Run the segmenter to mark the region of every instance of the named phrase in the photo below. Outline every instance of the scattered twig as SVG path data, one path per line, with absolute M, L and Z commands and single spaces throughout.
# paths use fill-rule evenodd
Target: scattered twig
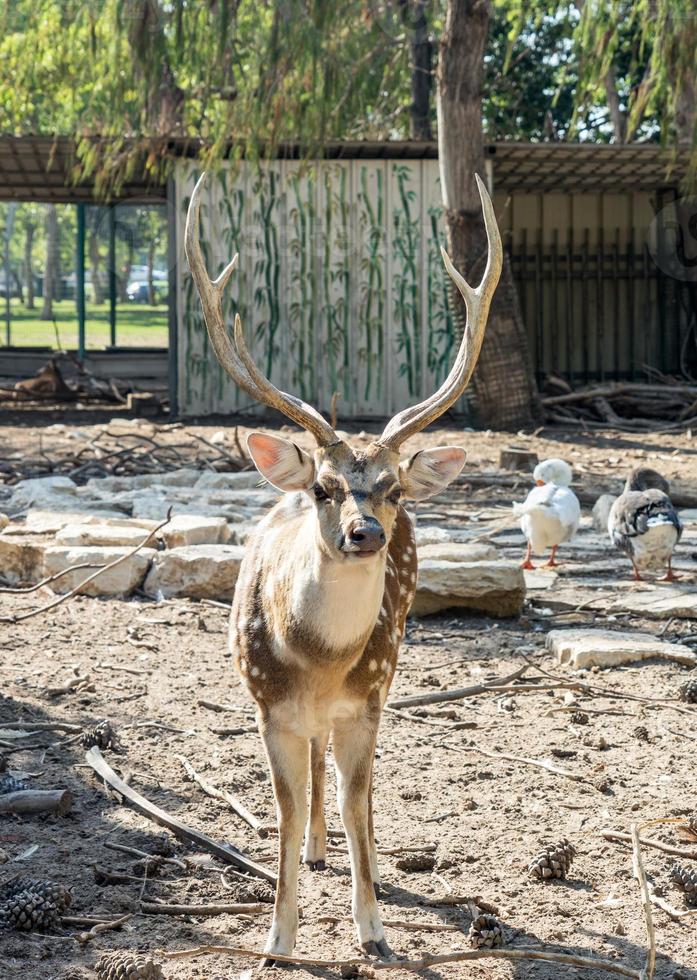
M 245 807 L 243 803 L 231 794 L 215 786 L 197 772 L 183 755 L 175 756 L 183 765 L 190 779 L 197 783 L 206 795 L 224 802 L 228 804 L 236 814 L 240 817 L 261 836 L 265 836 L 262 832 L 263 823 Z
M 105 572 L 117 566 L 132 557 L 150 542 L 160 529 L 170 522 L 172 508 L 170 507 L 164 520 L 151 531 L 147 535 L 142 542 L 125 554 L 120 556 L 107 564 L 99 568 L 93 573 L 68 592 L 41 606 L 24 613 L 0 617 L 0 622 L 17 623 L 25 620 L 54 608 L 77 595 L 83 588 Z
M 654 848 L 668 854 L 689 859 L 697 859 L 697 848 L 682 848 L 667 844 L 657 840 L 648 838 L 640 837 L 640 843 L 645 846 Z M 631 843 L 633 839 L 631 834 L 609 830 L 601 830 L 601 836 L 605 839 L 611 841 L 619 841 Z
M 451 932 L 462 932 L 461 926 L 453 924 L 445 923 L 419 922 L 414 922 L 406 920 L 383 920 L 383 926 L 410 931 Z M 347 917 L 337 917 L 328 915 L 319 917 L 315 922 L 322 923 L 334 924 L 343 923 L 351 923 L 354 921 Z
M 502 685 L 508 684 L 522 676 L 528 669 L 529 665 L 525 664 L 524 666 L 509 674 L 496 679 L 491 682 L 484 682 L 464 688 L 413 695 L 395 699 L 388 702 L 388 706 L 395 709 L 412 707 L 461 699 L 494 690 Z
M 156 854 L 151 854 L 134 847 L 107 840 L 103 843 L 106 848 L 133 856 L 150 863 L 156 865 L 164 863 L 173 865 L 183 871 L 187 871 L 187 864 L 183 861 L 174 857 Z
M 189 827 L 177 818 L 151 802 L 124 782 L 105 761 L 98 748 L 94 746 L 85 753 L 86 761 L 102 778 L 139 812 L 155 822 L 168 828 L 178 837 L 212 853 L 224 861 L 274 884 L 277 876 L 229 844 L 219 844 L 201 832 Z
M 76 934 L 74 937 L 78 943 L 85 944 L 98 935 L 103 932 L 119 928 L 133 917 L 133 913 L 129 913 L 114 920 L 101 922 L 97 923 L 88 931 Z
M 340 959 L 324 959 L 274 954 L 273 959 L 278 962 L 289 963 L 305 966 L 340 969 L 364 965 L 374 971 L 393 970 L 406 970 L 418 972 L 439 964 L 478 960 L 487 958 L 506 960 L 533 960 L 559 963 L 581 969 L 593 969 L 641 980 L 641 972 L 617 962 L 599 958 L 560 953 L 542 948 L 520 947 L 516 949 L 483 949 L 458 951 L 442 954 L 424 954 L 422 958 L 415 960 L 400 960 L 378 961 L 362 958 Z M 167 959 L 176 960 L 210 954 L 222 954 L 260 959 L 268 958 L 268 953 L 243 947 L 215 945 L 203 945 L 195 948 L 161 954 Z
M 555 775 L 592 786 L 596 786 L 592 780 L 579 774 L 554 765 L 544 760 L 529 758 L 506 753 L 497 753 L 474 746 L 460 746 L 440 740 L 440 744 L 446 747 L 463 753 L 474 752 L 495 760 L 501 760 L 519 763 L 543 769 Z
M 84 563 L 79 563 L 68 567 L 58 572 L 46 577 L 33 585 L 25 587 L 18 587 L 0 586 L 0 593 L 4 594 L 25 595 L 39 590 L 45 586 L 49 585 L 69 573 L 86 569 L 101 568 L 102 566 L 97 563 L 89 562 Z
M 57 697 L 83 687 L 85 685 L 90 683 L 91 679 L 89 675 L 81 675 L 77 672 L 76 675 L 70 678 L 65 682 L 59 685 L 52 687 L 47 687 L 42 691 L 45 696 L 50 698 Z
M 141 911 L 147 914 L 178 915 L 190 915 L 206 917 L 224 914 L 239 915 L 252 915 L 273 912 L 273 906 L 269 903 L 205 904 L 197 905 L 171 904 L 148 901 L 141 901 L 140 905 Z
M 648 945 L 645 966 L 641 973 L 642 980 L 652 980 L 655 971 L 656 951 L 656 941 L 651 908 L 651 899 L 641 853 L 641 841 L 636 823 L 631 825 L 631 835 L 633 851 L 633 873 L 639 884 L 644 914 Z
M 3 722 L 1 727 L 5 729 L 27 730 L 38 731 L 52 731 L 50 730 L 60 731 L 72 734 L 83 732 L 84 726 L 75 724 L 57 721 L 47 721 L 25 722 L 17 721 L 15 722 Z

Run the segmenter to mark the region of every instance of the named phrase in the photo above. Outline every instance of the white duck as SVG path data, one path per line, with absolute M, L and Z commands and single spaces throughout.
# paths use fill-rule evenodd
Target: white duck
M 569 486 L 572 480 L 572 468 L 562 459 L 552 458 L 540 462 L 536 467 L 533 474 L 536 486 L 528 495 L 523 504 L 514 503 L 514 513 L 521 516 L 521 528 L 527 540 L 527 551 L 521 567 L 531 569 L 535 567 L 531 560 L 532 553 L 543 554 L 547 549 L 551 549 L 551 555 L 545 567 L 554 567 L 557 563 L 555 559 L 558 546 L 571 539 L 576 533 L 580 519 L 580 503 Z

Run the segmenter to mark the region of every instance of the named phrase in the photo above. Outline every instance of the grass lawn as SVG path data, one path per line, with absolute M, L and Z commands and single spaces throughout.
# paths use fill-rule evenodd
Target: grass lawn
M 64 300 L 54 303 L 55 329 L 53 322 L 39 320 L 43 300 L 38 297 L 36 310 L 27 310 L 17 299 L 13 299 L 11 305 L 11 345 L 16 346 L 34 346 L 69 349 L 78 348 L 78 330 L 75 300 Z M 117 305 L 116 326 L 116 345 L 126 347 L 168 347 L 167 305 L 150 306 L 146 304 L 121 303 Z M 97 305 L 88 301 L 86 311 L 86 349 L 102 348 L 110 345 L 110 335 L 107 303 Z M 0 301 L 0 346 L 5 345 L 5 299 Z

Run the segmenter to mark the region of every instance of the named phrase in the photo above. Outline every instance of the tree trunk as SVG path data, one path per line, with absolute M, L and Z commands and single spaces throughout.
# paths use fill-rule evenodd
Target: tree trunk
M 148 302 L 151 306 L 155 306 L 157 301 L 154 284 L 153 274 L 155 255 L 155 244 L 151 241 L 148 248 L 147 261 L 147 275 L 148 297 Z
M 409 30 L 410 40 L 411 62 L 410 67 L 411 75 L 410 137 L 416 140 L 433 140 L 431 124 L 431 103 L 433 46 L 429 34 L 429 28 L 426 12 L 429 0 L 399 0 L 402 23 Z
M 28 223 L 25 227 L 24 258 L 24 265 L 26 285 L 26 308 L 32 311 L 35 307 L 33 262 L 33 241 L 35 230 L 35 226 Z
M 95 304 L 99 305 L 104 302 L 104 286 L 101 273 L 101 256 L 99 248 L 99 238 L 96 228 L 91 228 L 89 233 L 88 244 L 88 249 L 90 261 L 91 277 Z
M 13 279 L 14 277 L 18 298 L 20 303 L 24 303 L 24 293 L 22 280 L 18 271 L 19 270 L 14 269 L 12 273 Z
M 609 114 L 613 129 L 613 141 L 616 143 L 623 143 L 627 142 L 627 120 L 626 113 L 621 109 L 614 68 L 610 67 L 604 78 L 604 84 Z
M 491 14 L 489 0 L 448 0 L 446 18 L 439 46 L 437 101 L 439 160 L 442 199 L 445 213 L 448 247 L 454 264 L 470 283 L 478 284 L 486 262 L 487 244 L 474 173 L 484 174 L 484 158 L 481 96 L 483 61 Z M 537 393 L 528 352 L 526 335 L 509 261 L 506 256 L 500 282 L 492 303 L 484 342 L 472 383 L 473 403 L 477 425 L 495 429 L 515 429 L 529 425 L 538 411 Z M 466 314 L 464 304 L 456 290 L 452 290 L 456 320 L 463 330 Z
M 121 269 L 121 275 L 117 277 L 118 281 L 118 295 L 121 302 L 128 302 L 127 288 L 129 284 L 134 255 L 134 243 L 132 233 L 127 236 L 127 257 Z
M 47 205 L 46 214 L 46 259 L 44 275 L 43 304 L 41 315 L 42 320 L 53 320 L 53 303 L 59 296 L 59 243 L 57 213 L 55 205 Z

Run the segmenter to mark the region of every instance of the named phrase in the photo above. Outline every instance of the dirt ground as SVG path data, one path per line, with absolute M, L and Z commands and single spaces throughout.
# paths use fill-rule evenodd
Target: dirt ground
M 32 788 L 68 787 L 75 796 L 69 815 L 0 819 L 0 885 L 19 873 L 61 882 L 73 891 L 72 915 L 114 918 L 132 913 L 129 921 L 82 944 L 75 937 L 84 927 L 67 925 L 63 935 L 3 933 L 0 939 L 0 976 L 44 980 L 88 980 L 101 953 L 115 948 L 157 951 L 167 980 L 223 980 L 257 967 L 252 957 L 218 955 L 166 961 L 164 954 L 208 944 L 262 948 L 270 912 L 247 916 L 143 915 L 140 900 L 196 905 L 268 898 L 268 888 L 254 879 L 247 882 L 130 809 L 96 777 L 71 734 L 44 731 L 19 741 L 3 727 L 18 720 L 66 722 L 89 726 L 106 717 L 119 732 L 121 751 L 105 750 L 109 763 L 141 793 L 189 825 L 274 867 L 274 838 L 261 838 L 222 802 L 208 797 L 186 777 L 182 756 L 209 781 L 232 792 L 261 820 L 273 821 L 273 801 L 266 763 L 257 733 L 219 734 L 215 729 L 253 726 L 253 711 L 237 680 L 226 645 L 226 609 L 193 601 L 121 601 L 78 598 L 21 624 L 0 626 L 0 748 L 12 770 L 24 772 Z M 398 868 L 408 852 L 381 855 L 383 920 L 454 926 L 453 931 L 414 931 L 387 925 L 388 942 L 396 952 L 413 960 L 424 954 L 467 948 L 468 906 L 439 903 L 445 893 L 480 897 L 498 908 L 510 948 L 543 944 L 555 951 L 599 956 L 639 968 L 645 959 L 646 933 L 629 847 L 602 837 L 605 828 L 628 832 L 631 822 L 683 818 L 645 830 L 646 836 L 697 852 L 697 838 L 681 826 L 697 808 L 694 757 L 697 711 L 674 700 L 689 671 L 670 662 L 652 662 L 583 676 L 582 680 L 616 689 L 615 696 L 571 693 L 548 679 L 549 691 L 479 695 L 404 714 L 384 713 L 375 773 L 376 832 L 380 850 L 422 848 L 424 871 Z M 463 687 L 510 673 L 530 659 L 535 667 L 571 681 L 579 676 L 554 662 L 544 648 L 546 632 L 555 625 L 621 625 L 697 644 L 696 628 L 690 619 L 646 620 L 587 608 L 565 613 L 532 593 L 521 619 L 504 621 L 446 615 L 410 621 L 391 696 Z M 413 447 L 450 442 L 468 449 L 467 473 L 495 468 L 500 448 L 511 443 L 570 460 L 580 480 L 622 475 L 637 461 L 651 462 L 668 477 L 697 480 L 697 444 L 689 435 L 647 438 L 611 433 L 580 435 L 547 429 L 534 436 L 440 430 L 413 440 Z M 356 956 L 356 942 L 350 918 L 350 876 L 342 839 L 335 835 L 326 872 L 300 871 L 301 922 L 296 953 L 321 958 Z M 676 919 L 654 908 L 658 957 L 656 975 L 660 980 L 697 978 L 697 916 Z M 58 449 L 65 434 L 46 432 L 45 423 L 62 422 L 89 437 L 96 418 L 58 413 L 50 417 L 18 413 L 0 423 L 0 456 Z M 429 969 L 430 977 L 532 977 L 547 980 L 572 973 L 552 964 L 484 960 Z M 528 861 L 545 845 L 567 836 L 579 850 L 568 880 L 544 885 L 527 874 Z M 475 520 L 502 493 L 465 482 L 431 506 L 429 524 L 441 514 Z M 674 859 L 660 850 L 644 848 L 645 866 L 655 892 L 681 912 L 686 902 L 668 875 Z M 108 847 L 112 842 L 181 859 L 145 876 L 137 858 Z M 49 698 L 44 689 L 68 680 L 76 670 L 89 675 L 93 688 Z M 32 606 L 45 595 L 0 596 L 0 617 Z M 481 752 L 551 761 L 580 780 Z M 687 552 L 681 561 L 687 588 L 694 587 L 696 560 Z M 338 826 L 332 776 L 327 793 L 328 824 Z M 219 419 L 191 429 L 208 436 L 224 427 Z M 588 713 L 587 725 L 571 723 L 571 707 Z M 133 879 L 104 884 L 105 873 Z M 313 974 L 338 977 L 338 971 L 315 968 Z M 626 694 L 673 701 L 628 700 Z M 204 701 L 224 706 L 221 712 L 202 706 Z M 523 476 L 518 500 L 528 490 Z

